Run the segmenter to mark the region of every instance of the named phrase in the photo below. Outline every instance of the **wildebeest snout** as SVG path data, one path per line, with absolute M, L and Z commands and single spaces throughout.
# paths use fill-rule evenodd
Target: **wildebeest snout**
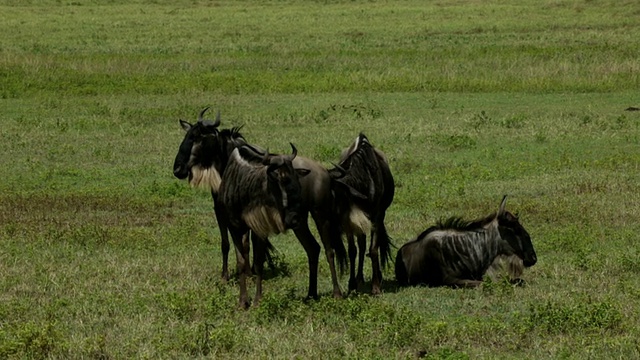
M 175 177 L 182 180 L 183 179 L 187 178 L 188 174 L 188 171 L 186 167 L 186 166 L 181 165 L 178 164 L 174 165 L 173 173 Z
M 289 229 L 296 229 L 300 224 L 300 217 L 298 213 L 292 212 L 288 212 L 285 216 L 285 227 Z
M 536 264 L 537 260 L 537 257 L 535 252 L 531 252 L 531 253 L 526 254 L 525 258 L 523 259 L 523 263 L 525 267 L 530 267 Z

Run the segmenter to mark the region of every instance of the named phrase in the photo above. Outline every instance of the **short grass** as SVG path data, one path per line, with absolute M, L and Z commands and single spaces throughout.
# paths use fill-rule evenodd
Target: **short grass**
M 640 205 L 640 114 L 623 110 L 640 104 L 639 91 L 640 6 L 631 1 L 393 1 L 109 1 L 0 1 L 0 124 L 0 358 L 418 358 L 640 358 L 640 280 Z M 332 300 L 328 267 L 321 258 L 318 301 L 305 302 L 307 265 L 304 253 L 291 233 L 272 238 L 280 253 L 278 272 L 266 280 L 264 303 L 248 311 L 236 310 L 238 286 L 221 282 L 219 240 L 209 195 L 174 179 L 170 169 L 182 135 L 177 119 L 193 120 L 204 105 L 222 110 L 223 126 L 244 125 L 245 137 L 274 151 L 288 151 L 288 141 L 295 143 L 301 153 L 330 165 L 361 130 L 388 155 L 398 188 L 386 222 L 397 246 L 403 244 L 438 219 L 452 215 L 479 217 L 495 211 L 503 194 L 509 194 L 508 208 L 519 214 L 537 249 L 539 262 L 524 275 L 528 285 L 519 289 L 497 281 L 473 290 L 397 288 L 389 268 L 382 296 L 353 295 L 343 300 Z

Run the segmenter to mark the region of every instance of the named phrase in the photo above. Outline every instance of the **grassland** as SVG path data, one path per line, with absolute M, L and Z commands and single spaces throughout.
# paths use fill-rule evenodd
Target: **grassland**
M 640 104 L 640 5 L 632 1 L 497 1 L 452 0 L 432 1 L 0 1 L 0 287 L 0 358 L 410 358 L 451 359 L 482 358 L 640 358 L 640 148 L 640 113 L 623 110 Z M 383 296 L 353 295 L 343 300 L 331 299 L 328 266 L 321 261 L 318 301 L 306 302 L 306 257 L 291 233 L 273 239 L 280 253 L 279 272 L 266 281 L 264 304 L 248 311 L 236 310 L 237 286 L 221 282 L 219 240 L 209 195 L 174 179 L 170 169 L 182 135 L 177 119 L 193 120 L 204 105 L 222 110 L 223 126 L 244 125 L 245 137 L 274 151 L 286 151 L 291 140 L 303 154 L 329 165 L 361 130 L 387 154 L 399 188 L 388 214 L 388 229 L 399 246 L 438 219 L 452 215 L 479 217 L 495 211 L 503 194 L 510 194 L 508 208 L 519 214 L 536 247 L 539 262 L 524 275 L 528 285 L 519 289 L 498 281 L 473 290 L 397 288 L 388 269 Z

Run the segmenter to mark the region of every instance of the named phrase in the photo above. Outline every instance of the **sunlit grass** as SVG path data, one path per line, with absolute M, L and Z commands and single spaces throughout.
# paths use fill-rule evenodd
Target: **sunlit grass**
M 102 6 L 45 6 L 6 7 L 3 35 L 13 40 L 1 46 L 0 58 L 6 80 L 2 96 L 11 98 L 26 95 L 66 94 L 73 95 L 122 94 L 229 93 L 249 94 L 341 92 L 357 93 L 363 90 L 381 92 L 446 91 L 606 92 L 638 88 L 639 82 L 635 46 L 639 29 L 631 14 L 640 11 L 633 4 L 585 2 L 579 5 L 532 3 L 517 5 L 499 2 L 478 4 L 417 3 L 409 1 L 393 3 L 316 3 L 294 2 L 290 4 L 233 2 L 172 4 L 151 6 L 143 4 L 118 4 Z
M 638 105 L 638 6 L 632 2 L 602 1 L 443 1 L 439 2 L 295 1 L 146 2 L 114 1 L 23 2 L 0 1 L 0 105 L 0 358 L 258 358 L 535 358 L 638 357 L 640 251 L 637 243 L 640 183 L 640 116 L 623 109 Z M 329 166 L 361 130 L 387 155 L 398 187 L 386 224 L 396 245 L 403 244 L 440 218 L 457 215 L 472 219 L 495 211 L 504 193 L 509 195 L 508 205 L 530 232 L 540 262 L 523 274 L 528 286 L 518 288 L 496 281 L 474 290 L 396 288 L 392 269 L 386 269 L 383 296 L 352 295 L 346 300 L 332 300 L 328 266 L 321 256 L 318 301 L 305 302 L 308 260 L 291 232 L 272 239 L 279 252 L 280 270 L 268 275 L 262 307 L 244 312 L 236 309 L 238 290 L 234 280 L 225 285 L 220 279 L 220 248 L 210 194 L 192 189 L 172 176 L 171 166 L 183 134 L 177 119 L 192 121 L 205 105 L 221 111 L 223 127 L 243 125 L 246 139 L 275 151 L 287 151 L 290 140 L 304 154 Z

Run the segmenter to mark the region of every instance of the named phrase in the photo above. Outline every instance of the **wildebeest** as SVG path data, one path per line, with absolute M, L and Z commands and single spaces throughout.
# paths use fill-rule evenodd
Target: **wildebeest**
M 415 285 L 465 287 L 474 287 L 481 284 L 484 274 L 499 255 L 515 255 L 522 260 L 524 267 L 533 266 L 538 260 L 529 234 L 519 222 L 518 218 L 505 209 L 507 196 L 503 197 L 498 212 L 474 221 L 465 221 L 460 218 L 451 218 L 427 229 L 416 238 L 402 246 L 398 251 L 395 263 L 395 272 L 398 283 L 403 286 Z
M 214 122 L 201 119 L 206 109 L 201 112 L 198 122 L 194 125 L 181 121 L 182 126 L 187 131 L 174 165 L 174 174 L 181 179 L 189 176 L 192 186 L 203 186 L 211 189 L 217 220 L 221 231 L 223 263 L 223 278 L 228 278 L 228 259 L 229 245 L 226 218 L 218 202 L 218 188 L 233 150 L 248 143 L 240 132 L 240 128 L 222 129 L 217 128 L 220 122 L 219 115 Z M 302 193 L 305 219 L 308 212 L 312 215 L 324 246 L 332 277 L 334 297 L 342 296 L 338 282 L 335 266 L 335 259 L 342 268 L 346 261 L 346 251 L 340 239 L 339 230 L 333 225 L 332 200 L 330 188 L 331 181 L 327 170 L 318 163 L 305 157 L 297 156 L 293 159 L 293 167 L 310 170 L 309 175 L 301 178 Z M 305 243 L 309 244 L 311 276 L 310 296 L 317 297 L 317 272 L 320 249 L 305 220 L 296 231 L 297 236 L 307 238 Z M 270 243 L 266 239 L 266 247 L 270 248 Z
M 309 171 L 308 175 L 300 178 L 302 197 L 302 207 L 301 212 L 305 220 L 293 231 L 306 247 L 310 269 L 309 290 L 308 297 L 317 298 L 317 277 L 320 248 L 308 225 L 306 220 L 310 212 L 324 247 L 326 257 L 331 273 L 334 297 L 342 297 L 335 265 L 336 261 L 342 269 L 346 262 L 346 251 L 341 240 L 339 227 L 333 209 L 333 199 L 331 191 L 331 180 L 328 170 L 314 160 L 297 155 L 292 162 L 295 169 L 304 169 Z M 236 131 L 228 132 L 220 131 L 220 139 L 225 142 L 224 138 L 228 136 L 242 136 Z M 260 154 L 266 155 L 262 150 L 257 150 Z
M 380 262 L 384 268 L 390 258 L 391 241 L 384 223 L 386 211 L 393 201 L 395 189 L 394 180 L 385 156 L 380 150 L 375 149 L 364 134 L 360 133 L 353 143 L 343 151 L 340 161 L 330 172 L 332 179 L 332 189 L 334 193 L 336 214 L 340 217 L 341 231 L 347 234 L 350 263 L 349 291 L 357 290 L 359 284 L 364 283 L 363 267 L 366 244 L 366 235 L 370 232 L 370 245 L 368 254 L 372 263 L 372 294 L 379 294 L 381 290 L 382 274 Z M 358 252 L 354 240 L 355 235 L 358 241 L 359 257 L 357 276 L 355 269 L 355 259 Z
M 229 280 L 228 261 L 228 255 L 230 248 L 226 218 L 218 204 L 218 192 L 222 175 L 225 169 L 232 150 L 241 145 L 246 143 L 241 136 L 228 136 L 220 137 L 220 132 L 218 128 L 220 124 L 220 113 L 218 112 L 215 121 L 205 120 L 204 115 L 210 107 L 206 107 L 200 112 L 197 122 L 192 124 L 180 119 L 181 126 L 186 132 L 175 159 L 173 169 L 174 176 L 180 179 L 188 179 L 191 186 L 205 188 L 211 192 L 216 220 L 220 231 L 222 256 L 223 260 L 222 267 L 222 279 Z M 238 132 L 235 130 L 221 130 L 226 133 Z M 268 250 L 272 249 L 271 243 L 266 244 Z
M 294 169 L 292 161 L 297 155 L 297 149 L 291 143 L 292 155 L 280 155 L 262 154 L 246 144 L 233 150 L 219 188 L 220 204 L 228 219 L 229 230 L 235 246 L 238 263 L 240 292 L 239 305 L 245 309 L 249 305 L 246 286 L 246 278 L 249 271 L 249 230 L 254 231 L 256 238 L 253 243 L 255 257 L 256 279 L 256 289 L 254 304 L 258 304 L 262 295 L 262 271 L 265 251 L 263 239 L 272 234 L 279 234 L 288 229 L 296 229 L 307 220 L 302 203 L 302 192 L 299 179 L 309 174 L 308 169 Z M 309 244 L 306 237 L 298 237 L 310 259 L 313 255 L 313 250 L 317 243 Z

